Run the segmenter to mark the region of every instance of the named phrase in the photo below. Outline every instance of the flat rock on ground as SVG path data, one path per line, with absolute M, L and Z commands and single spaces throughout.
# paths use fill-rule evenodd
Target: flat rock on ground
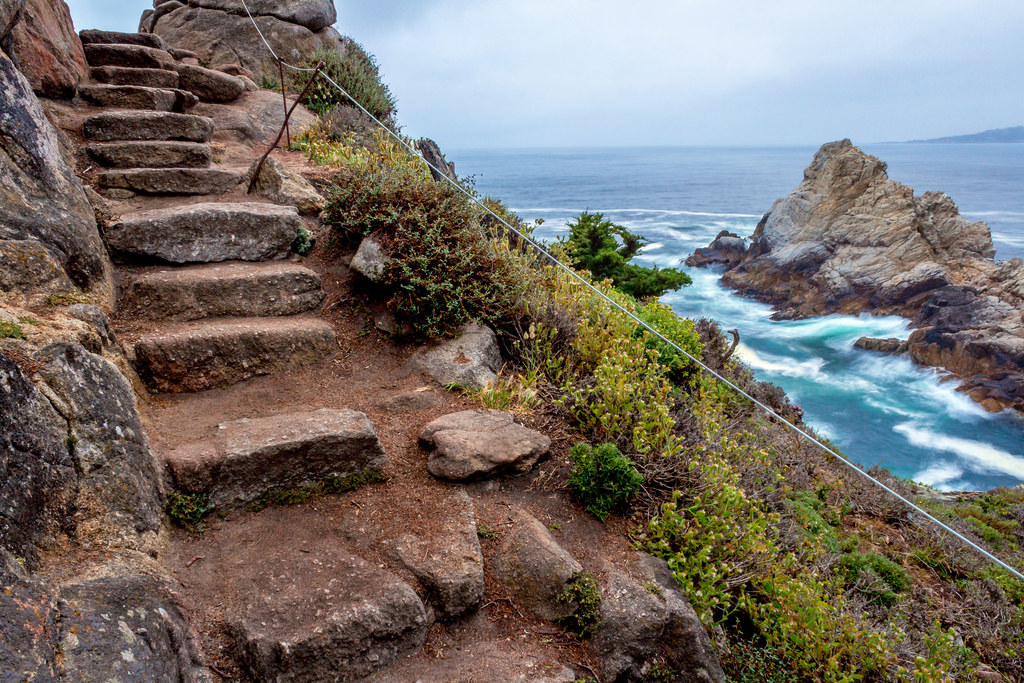
M 423 605 L 412 588 L 393 575 L 339 549 L 320 547 L 291 557 L 276 554 L 260 566 L 251 578 L 251 597 L 239 610 L 231 625 L 231 631 L 248 669 L 257 680 L 321 682 L 357 680 L 389 664 L 401 655 L 421 646 L 426 636 L 427 618 Z
M 172 473 L 177 486 L 186 491 L 208 493 L 211 502 L 223 508 L 253 500 L 265 492 L 309 485 L 331 477 L 346 477 L 381 468 L 388 462 L 372 424 L 363 413 L 351 410 L 322 409 L 306 413 L 290 413 L 255 419 L 247 418 L 221 424 L 215 439 L 181 447 L 166 454 L 164 458 Z
M 471 324 L 463 327 L 458 336 L 454 339 L 423 347 L 412 356 L 410 363 L 415 369 L 423 371 L 442 385 L 454 384 L 474 390 L 479 390 L 496 381 L 502 362 L 496 336 L 492 330 L 482 325 Z
M 479 479 L 506 473 L 522 473 L 530 470 L 540 457 L 548 452 L 551 442 L 545 435 L 515 423 L 513 414 L 487 409 L 479 409 L 445 415 L 427 424 L 420 433 L 420 442 L 433 448 L 428 461 L 428 469 L 433 476 L 450 480 Z

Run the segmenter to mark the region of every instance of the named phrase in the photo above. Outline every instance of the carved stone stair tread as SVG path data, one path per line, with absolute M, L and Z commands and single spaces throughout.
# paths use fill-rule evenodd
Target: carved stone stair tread
M 198 99 L 193 93 L 178 89 L 168 88 L 157 88 L 134 85 L 119 85 L 102 84 L 81 86 L 78 93 L 85 101 L 94 106 L 169 112 L 182 112 L 198 104 Z
M 209 145 L 202 143 L 178 141 L 120 141 L 116 142 L 91 144 L 86 147 L 87 154 L 97 163 L 103 166 L 117 168 L 209 168 L 212 158 L 212 151 Z
M 229 191 L 242 182 L 243 172 L 209 168 L 204 169 L 192 168 L 163 168 L 161 169 L 125 169 L 105 171 L 98 175 L 98 182 L 101 188 L 125 189 L 141 194 L 168 195 L 196 195 L 221 194 Z
M 98 142 L 144 140 L 179 140 L 199 142 L 208 142 L 212 136 L 214 123 L 211 118 L 189 114 L 166 112 L 144 111 L 118 111 L 101 113 L 91 116 L 84 121 L 83 132 L 86 139 Z
M 175 58 L 166 50 L 142 45 L 90 43 L 83 46 L 88 65 L 95 67 L 106 66 L 115 66 L 139 68 L 153 68 L 175 70 Z
M 320 276 L 305 266 L 285 261 L 261 263 L 232 262 L 182 267 L 163 267 L 140 272 L 122 287 L 119 309 L 128 314 L 152 320 L 189 320 L 225 316 L 275 316 L 292 315 L 312 310 L 320 304 L 324 296 Z
M 139 68 L 112 66 L 91 67 L 91 74 L 93 79 L 102 83 L 113 85 L 131 85 L 147 87 L 177 89 L 179 85 L 179 77 L 177 72 L 163 69 L 151 68 Z
M 148 33 L 130 33 L 92 29 L 80 31 L 79 36 L 83 44 L 114 44 L 143 46 L 163 50 L 167 50 L 167 45 L 159 35 Z
M 296 368 L 330 358 L 337 349 L 336 335 L 332 327 L 321 319 L 310 317 L 288 318 L 247 318 L 206 321 L 172 325 L 140 336 L 133 346 L 136 370 L 149 387 L 155 391 L 175 393 L 200 391 L 233 384 L 255 376 Z
M 394 575 L 328 543 L 315 544 L 305 553 L 285 547 L 264 548 L 247 563 L 247 597 L 229 617 L 229 632 L 242 659 L 255 681 L 358 681 L 422 646 L 428 625 L 425 609 L 413 589 Z
M 294 207 L 249 202 L 237 203 L 208 202 L 127 214 L 108 226 L 104 232 L 107 246 L 116 253 L 174 263 L 209 263 L 232 260 L 259 261 L 285 257 L 303 223 Z
M 353 410 L 324 408 L 315 411 L 236 420 L 219 425 L 216 435 L 211 439 L 185 444 L 165 454 L 164 458 L 180 490 L 208 494 L 211 502 L 221 508 L 228 508 L 252 501 L 267 491 L 301 487 L 333 477 L 346 477 L 385 466 L 387 459 L 373 426 L 365 414 Z

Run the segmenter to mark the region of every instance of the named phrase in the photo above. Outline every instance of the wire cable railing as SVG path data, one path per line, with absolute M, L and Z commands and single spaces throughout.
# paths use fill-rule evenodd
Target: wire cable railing
M 403 137 L 379 120 L 326 73 L 320 69 L 318 75 L 324 78 L 354 105 L 378 125 L 390 136 L 437 174 L 484 211 L 534 249 L 555 267 L 565 272 L 574 280 L 691 361 L 707 373 L 758 407 L 771 417 L 804 439 L 816 446 L 863 479 L 876 486 L 936 526 L 958 539 L 967 546 L 1019 579 L 1024 580 L 1024 573 L 965 536 L 841 455 L 810 433 L 788 420 L 666 337 L 656 329 L 607 295 L 569 266 L 559 260 L 539 243 L 490 209 L 480 199 L 443 171 L 428 161 Z M 261 32 L 244 0 L 243 5 L 263 43 L 279 63 L 296 72 L 313 72 L 319 69 L 295 66 L 281 60 Z

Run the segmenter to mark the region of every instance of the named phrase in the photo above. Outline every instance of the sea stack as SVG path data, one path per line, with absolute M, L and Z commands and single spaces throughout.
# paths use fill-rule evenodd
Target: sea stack
M 723 265 L 722 283 L 742 293 L 774 305 L 779 318 L 802 318 L 833 313 L 897 314 L 911 319 L 917 329 L 901 349 L 922 364 L 942 367 L 960 376 L 968 393 L 991 411 L 1013 406 L 1024 410 L 1024 265 L 1017 259 L 997 264 L 989 226 L 963 218 L 950 197 L 937 191 L 915 196 L 913 189 L 888 177 L 885 163 L 854 146 L 848 139 L 822 145 L 805 171 L 803 182 L 786 197 L 776 201 L 744 245 L 734 234 L 719 235 L 709 247 L 697 250 L 686 261 L 691 266 Z

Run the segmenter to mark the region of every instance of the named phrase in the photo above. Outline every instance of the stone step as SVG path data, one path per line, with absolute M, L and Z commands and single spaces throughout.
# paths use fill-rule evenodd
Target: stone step
M 201 203 L 124 215 L 107 227 L 104 236 L 107 246 L 116 254 L 175 263 L 208 263 L 232 260 L 259 261 L 286 257 L 303 222 L 294 207 L 257 203 Z
M 228 615 L 228 630 L 233 644 L 253 680 L 290 682 L 337 681 L 359 681 L 423 646 L 429 622 L 424 606 L 412 588 L 393 574 L 337 547 L 337 543 L 326 542 L 312 545 L 305 553 L 268 540 L 257 554 L 249 550 L 243 604 Z M 453 679 L 422 679 L 416 676 L 397 680 L 457 680 Z M 527 680 L 485 677 L 472 680 Z
M 148 33 L 130 33 L 91 29 L 80 31 L 79 36 L 83 45 L 92 44 L 114 44 L 143 46 L 163 50 L 167 50 L 167 45 L 159 35 Z
M 129 190 L 141 194 L 168 195 L 198 195 L 221 194 L 229 191 L 242 182 L 243 174 L 239 172 L 219 169 L 174 168 L 162 169 L 127 169 L 106 171 L 98 174 L 98 182 L 101 188 Z
M 219 425 L 216 435 L 211 439 L 182 445 L 163 456 L 179 490 L 207 494 L 211 503 L 224 509 L 251 502 L 267 491 L 302 487 L 334 477 L 349 477 L 387 465 L 387 459 L 373 426 L 365 414 L 353 410 L 324 408 L 313 412 L 293 413 L 253 419 L 241 419 Z
M 198 99 L 193 93 L 178 89 L 159 88 L 131 85 L 116 85 L 102 84 L 79 87 L 79 94 L 85 101 L 94 106 L 169 112 L 183 112 L 198 104 Z
M 91 68 L 91 75 L 93 79 L 102 83 L 113 85 L 132 85 L 145 87 L 178 89 L 179 85 L 179 77 L 177 72 L 162 69 L 107 66 Z
M 265 263 L 242 263 L 236 262 L 142 271 L 123 286 L 120 293 L 119 310 L 130 315 L 152 320 L 179 320 L 183 321 L 225 316 L 284 316 L 306 312 L 318 307 L 324 296 L 320 276 L 310 269 L 295 263 L 278 261 Z
M 112 141 L 153 140 L 179 140 L 199 142 L 208 142 L 212 136 L 214 125 L 213 120 L 207 117 L 186 114 L 166 112 L 122 111 L 118 112 L 105 112 L 91 116 L 84 121 L 83 132 L 86 139 L 99 142 Z
M 138 68 L 151 68 L 175 70 L 175 60 L 170 53 L 162 49 L 140 45 L 91 43 L 83 45 L 86 58 L 89 65 L 94 67 L 107 66 L 114 66 Z
M 233 384 L 252 377 L 295 368 L 330 358 L 337 350 L 336 334 L 330 325 L 320 319 L 309 317 L 291 318 L 246 318 L 186 323 L 142 336 L 133 345 L 135 367 L 143 381 L 154 391 L 175 393 L 200 391 Z
M 99 143 L 87 145 L 86 150 L 91 159 L 102 166 L 117 168 L 204 168 L 210 166 L 212 158 L 212 151 L 208 144 L 177 141 L 125 141 L 123 142 Z
M 181 64 L 177 66 L 178 71 L 180 87 L 191 92 L 203 100 L 215 102 L 229 102 L 238 98 L 245 89 L 245 84 L 240 78 L 218 71 L 197 66 Z

